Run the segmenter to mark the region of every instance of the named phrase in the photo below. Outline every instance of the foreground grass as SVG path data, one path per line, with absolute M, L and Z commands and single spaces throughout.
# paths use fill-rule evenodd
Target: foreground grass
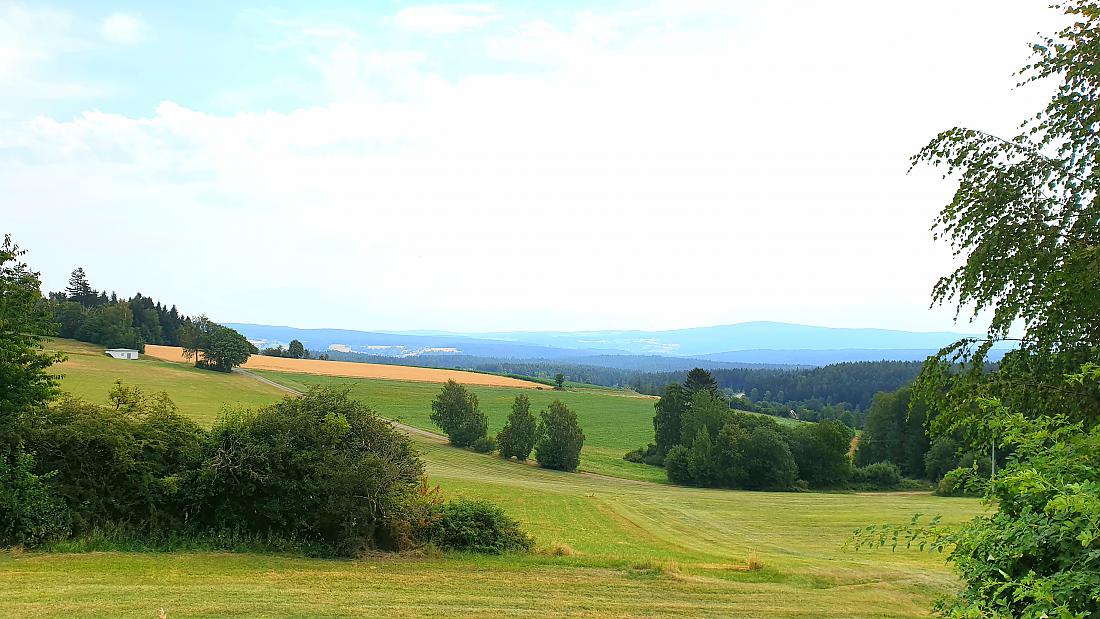
M 942 514 L 945 523 L 961 522 L 981 511 L 976 500 L 938 498 L 926 493 L 832 494 L 808 493 L 761 493 L 687 488 L 588 474 L 559 473 L 464 451 L 414 436 L 430 477 L 447 495 L 491 499 L 524 524 L 542 549 L 565 545 L 570 556 L 533 555 L 490 557 L 454 554 L 439 556 L 376 556 L 354 561 L 312 559 L 272 554 L 191 552 L 156 553 L 110 552 L 59 554 L 0 551 L 0 616 L 152 616 L 163 606 L 171 617 L 270 616 L 641 616 L 910 617 L 926 615 L 933 601 L 958 585 L 940 556 L 912 551 L 856 552 L 843 550 L 843 542 L 854 528 L 871 523 L 907 521 L 913 513 Z M 90 399 L 101 399 L 116 376 L 154 391 L 163 387 L 198 421 L 209 424 L 220 406 L 206 403 L 222 397 L 234 403 L 250 397 L 277 399 L 281 394 L 249 392 L 249 388 L 273 389 L 250 378 L 194 370 L 173 364 L 103 360 L 87 351 L 91 361 L 65 366 L 67 386 L 84 385 Z M 590 439 L 585 464 L 599 470 L 601 449 L 618 462 L 621 451 L 643 441 L 652 416 L 652 400 L 586 389 L 578 392 L 528 392 L 537 408 L 557 397 L 576 407 Z M 437 385 L 335 379 L 387 416 L 429 429 L 426 404 L 438 389 Z M 507 389 L 475 389 L 495 428 L 502 424 L 513 396 Z M 749 555 L 754 553 L 765 563 L 761 571 L 741 571 Z M 324 378 L 294 375 L 299 389 Z
M 858 553 L 841 548 L 852 528 L 871 522 L 904 521 L 914 512 L 940 513 L 951 523 L 978 513 L 977 501 L 938 498 L 925 494 L 871 494 L 758 493 L 694 489 L 548 471 L 479 455 L 418 439 L 431 479 L 448 494 L 492 499 L 525 524 L 542 548 L 564 543 L 576 552 L 571 556 L 534 555 L 494 557 L 450 554 L 439 557 L 376 557 L 355 561 L 321 560 L 259 554 L 179 553 L 0 554 L 0 615 L 22 616 L 147 616 L 162 605 L 174 616 L 520 615 L 645 616 L 912 617 L 925 615 L 931 603 L 956 585 L 940 556 L 908 551 Z M 766 566 L 759 572 L 739 571 L 749 553 L 756 553 Z
M 60 385 L 63 391 L 92 402 L 104 402 L 115 380 L 121 380 L 128 385 L 135 385 L 150 393 L 165 391 L 184 414 L 207 426 L 213 423 L 224 405 L 256 407 L 272 403 L 286 395 L 278 389 L 245 376 L 197 369 L 185 364 L 168 362 L 147 358 L 136 360 L 118 360 L 105 355 L 101 346 L 63 339 L 54 339 L 47 344 L 47 348 L 64 352 L 69 359 L 52 369 L 63 376 Z

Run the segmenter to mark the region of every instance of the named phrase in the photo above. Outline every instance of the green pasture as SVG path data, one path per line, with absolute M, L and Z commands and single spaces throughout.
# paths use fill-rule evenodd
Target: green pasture
M 274 402 L 286 395 L 283 391 L 246 376 L 235 374 L 227 374 L 198 369 L 187 364 L 168 362 L 145 357 L 135 360 L 114 359 L 106 355 L 102 346 L 63 339 L 53 339 L 48 342 L 47 348 L 65 353 L 68 359 L 52 369 L 63 376 L 59 386 L 65 392 L 92 402 L 104 402 L 110 389 L 117 379 L 128 385 L 135 385 L 150 393 L 166 391 L 182 413 L 207 426 L 211 425 L 224 406 L 258 407 Z
M 269 554 L 183 552 L 161 553 L 116 552 L 58 553 L 0 551 L 0 617 L 154 617 L 161 607 L 172 617 L 279 616 L 304 617 L 367 616 L 618 616 L 915 617 L 927 615 L 933 601 L 959 585 L 940 555 L 911 550 L 858 552 L 843 548 L 851 530 L 870 523 L 907 522 L 914 513 L 942 515 L 945 523 L 960 522 L 982 511 L 977 500 L 940 498 L 926 493 L 768 493 L 687 488 L 630 479 L 654 469 L 621 461 L 621 452 L 650 440 L 653 400 L 600 389 L 559 392 L 526 390 L 537 410 L 558 397 L 576 410 L 589 438 L 583 460 L 585 469 L 625 477 L 551 471 L 457 449 L 420 436 L 413 437 L 426 463 L 429 481 L 447 495 L 490 499 L 521 521 L 541 549 L 537 554 L 494 557 L 450 553 L 384 554 L 353 560 L 327 560 Z M 116 377 L 153 391 L 166 390 L 187 414 L 208 425 L 224 403 L 260 405 L 283 395 L 246 375 L 223 375 L 158 361 L 114 361 L 90 346 L 56 341 L 71 357 L 62 368 L 63 388 L 90 399 L 101 399 Z M 431 428 L 427 406 L 439 385 L 358 379 L 343 379 L 264 372 L 265 377 L 299 389 L 315 384 L 348 384 L 354 394 L 387 416 L 417 427 Z M 517 389 L 474 388 L 494 430 L 501 426 Z M 760 571 L 742 571 L 750 554 L 764 563 Z

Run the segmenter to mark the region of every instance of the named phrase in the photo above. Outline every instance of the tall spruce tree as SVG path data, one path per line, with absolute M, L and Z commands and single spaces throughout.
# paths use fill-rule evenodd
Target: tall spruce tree
M 82 307 L 87 308 L 95 305 L 97 297 L 96 291 L 92 288 L 82 267 L 79 267 L 71 272 L 68 285 L 65 291 L 69 300 L 79 303 Z

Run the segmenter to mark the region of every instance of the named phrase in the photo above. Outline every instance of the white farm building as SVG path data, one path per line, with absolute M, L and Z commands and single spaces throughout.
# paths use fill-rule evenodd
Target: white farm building
M 118 359 L 139 359 L 139 351 L 133 349 L 121 348 L 112 348 L 105 351 L 111 357 Z

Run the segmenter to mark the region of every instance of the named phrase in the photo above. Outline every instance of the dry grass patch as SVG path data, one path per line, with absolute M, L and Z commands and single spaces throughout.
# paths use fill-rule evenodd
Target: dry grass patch
M 508 377 L 464 371 L 341 361 L 327 361 L 308 359 L 295 359 L 252 355 L 242 367 L 251 370 L 264 370 L 352 378 L 365 378 L 404 381 L 442 383 L 451 380 L 468 385 L 523 388 L 532 389 L 550 389 L 546 385 Z M 146 345 L 144 355 L 162 360 L 185 363 L 190 361 L 184 357 L 182 347 Z
M 543 553 L 552 556 L 574 556 L 580 554 L 568 544 L 562 543 L 555 543 L 543 551 Z

